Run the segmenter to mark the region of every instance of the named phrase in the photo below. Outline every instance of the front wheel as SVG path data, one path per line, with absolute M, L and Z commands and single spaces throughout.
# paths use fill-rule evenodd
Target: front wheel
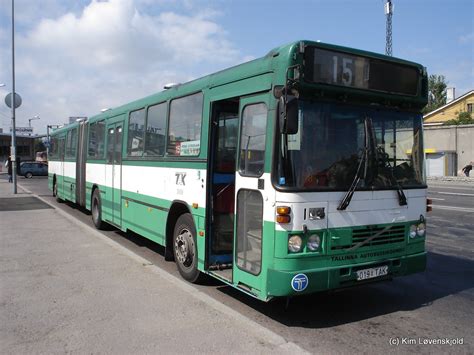
M 94 224 L 97 229 L 102 230 L 106 229 L 106 224 L 102 219 L 101 200 L 100 196 L 100 192 L 98 188 L 96 188 L 93 193 L 92 198 L 91 208 L 92 212 L 92 219 Z
M 192 216 L 190 213 L 185 213 L 179 217 L 174 229 L 173 242 L 173 248 L 175 260 L 179 272 L 183 278 L 190 282 L 195 283 L 201 278 L 201 273 L 197 268 L 197 259 L 196 230 Z
M 31 172 L 27 172 L 25 175 L 25 178 L 29 179 L 33 177 L 33 174 Z

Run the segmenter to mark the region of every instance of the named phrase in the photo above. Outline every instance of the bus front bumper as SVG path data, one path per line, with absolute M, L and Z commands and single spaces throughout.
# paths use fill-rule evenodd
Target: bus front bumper
M 301 270 L 302 271 L 284 271 L 269 269 L 268 274 L 267 294 L 269 298 L 276 296 L 290 296 L 313 293 L 328 290 L 355 286 L 389 279 L 396 277 L 424 271 L 426 267 L 426 252 L 419 253 L 380 261 L 376 261 L 368 263 L 347 265 L 332 268 Z M 388 271 L 387 275 L 368 279 L 361 281 L 357 281 L 357 271 L 388 265 Z M 306 286 L 304 276 L 296 276 L 302 274 L 306 276 Z M 296 291 L 299 288 L 303 290 Z

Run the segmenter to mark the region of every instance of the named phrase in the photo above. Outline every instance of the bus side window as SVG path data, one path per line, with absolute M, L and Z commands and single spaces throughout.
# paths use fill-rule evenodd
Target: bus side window
M 145 148 L 145 156 L 163 156 L 165 148 L 165 138 L 167 106 L 166 102 L 160 104 L 148 107 L 148 111 L 146 127 Z
M 169 129 L 167 154 L 174 156 L 198 156 L 200 152 L 201 128 L 203 101 L 203 94 L 200 92 L 195 94 L 177 99 L 171 101 L 170 108 Z
M 66 143 L 65 156 L 67 158 L 75 158 L 76 156 L 77 136 L 77 128 L 74 128 L 67 133 Z
M 104 150 L 105 138 L 105 121 L 103 120 L 91 124 L 89 130 L 88 153 L 88 158 L 95 159 L 103 159 L 105 148 Z
M 140 157 L 143 155 L 145 126 L 145 109 L 141 109 L 136 111 L 131 111 L 129 121 L 128 140 L 127 149 L 128 156 L 135 157 Z
M 48 153 L 49 153 L 49 157 L 50 159 L 54 159 L 58 158 L 58 138 L 56 137 L 52 137 L 50 140 L 50 145 Z

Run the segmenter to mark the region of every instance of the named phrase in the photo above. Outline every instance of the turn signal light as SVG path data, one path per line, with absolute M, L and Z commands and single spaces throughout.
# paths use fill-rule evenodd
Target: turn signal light
M 290 207 L 286 206 L 277 206 L 276 211 L 277 212 L 276 221 L 277 222 L 281 224 L 286 224 L 290 223 L 291 219 L 290 215 L 291 209 Z
M 287 206 L 278 206 L 277 209 L 277 214 L 280 215 L 289 215 L 291 211 L 291 208 Z
M 286 224 L 290 223 L 291 219 L 289 215 L 277 215 L 276 218 L 276 222 L 277 222 L 281 224 Z

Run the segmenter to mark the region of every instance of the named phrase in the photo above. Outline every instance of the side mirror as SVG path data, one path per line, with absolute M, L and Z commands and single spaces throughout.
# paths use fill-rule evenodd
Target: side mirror
M 285 105 L 285 99 L 283 95 L 280 98 L 279 105 L 280 127 L 280 132 L 287 134 L 296 134 L 298 131 L 298 100 L 293 96 L 287 96 L 287 101 Z

